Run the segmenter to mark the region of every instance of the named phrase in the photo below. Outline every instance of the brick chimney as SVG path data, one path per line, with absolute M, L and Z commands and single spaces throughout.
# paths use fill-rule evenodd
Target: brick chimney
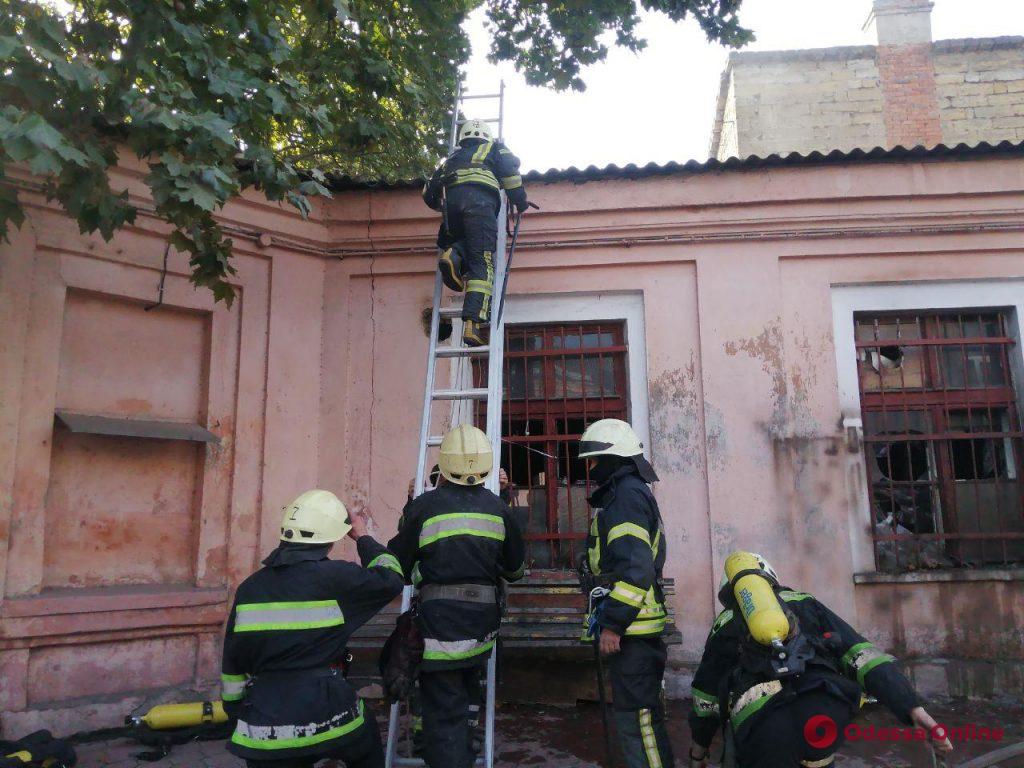
M 884 118 L 888 146 L 914 146 L 919 144 L 929 147 L 943 142 L 933 62 L 930 16 L 933 4 L 930 0 L 874 0 L 872 11 L 865 25 L 865 29 L 874 24 L 877 36 L 877 60 L 884 103 Z

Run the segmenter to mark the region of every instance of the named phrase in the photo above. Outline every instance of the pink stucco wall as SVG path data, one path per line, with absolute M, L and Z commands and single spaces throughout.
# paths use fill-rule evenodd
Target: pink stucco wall
M 320 204 L 308 222 L 254 197 L 241 199 L 222 212 L 235 240 L 240 298 L 230 311 L 188 285 L 186 260 L 172 252 L 163 308 L 142 314 L 141 304 L 155 301 L 166 230 L 147 214 L 109 243 L 79 235 L 76 226 L 29 189 L 29 221 L 0 252 L 0 428 L 10 438 L 0 443 L 0 706 L 5 734 L 43 723 L 61 731 L 110 725 L 156 690 L 210 682 L 216 670 L 220 630 L 230 589 L 273 545 L 279 507 L 313 484 L 335 489 L 353 506 L 368 508 L 383 537 L 393 532 L 414 460 L 426 359 L 419 314 L 431 297 L 436 219 L 412 190 L 346 192 Z M 695 660 L 715 611 L 714 594 L 722 559 L 735 547 L 757 548 L 775 561 L 789 583 L 813 591 L 870 635 L 908 656 L 1021 659 L 1022 581 L 854 585 L 853 573 L 864 570 L 868 524 L 862 455 L 846 446 L 832 327 L 835 285 L 1024 278 L 1024 241 L 1021 234 L 1024 157 L 837 165 L 536 185 L 529 191 L 543 210 L 526 218 L 510 289 L 512 306 L 526 296 L 585 303 L 623 295 L 641 303 L 646 364 L 632 402 L 646 406 L 653 461 L 663 479 L 655 488 L 668 526 L 669 575 L 676 578 L 682 661 Z M 60 407 L 118 415 L 186 418 L 208 427 L 222 442 L 167 451 L 128 443 L 95 449 L 54 430 L 53 411 Z M 124 182 L 141 195 L 139 169 L 127 168 Z M 273 236 L 269 248 L 256 243 L 261 232 Z
M 186 258 L 171 251 L 162 306 L 144 311 L 157 300 L 167 229 L 147 212 L 141 168 L 130 164 L 118 176 L 143 210 L 137 221 L 110 241 L 84 236 L 22 177 L 19 183 L 29 219 L 0 250 L 0 423 L 5 438 L 0 444 L 0 708 L 4 735 L 46 726 L 60 732 L 114 725 L 152 693 L 173 686 L 209 684 L 218 673 L 220 636 L 230 588 L 253 569 L 260 554 L 274 545 L 264 537 L 276 524 L 274 511 L 299 489 L 316 486 L 325 229 L 318 213 L 306 222 L 285 208 L 245 197 L 225 208 L 221 218 L 235 242 L 238 299 L 230 311 L 190 285 Z M 221 438 L 209 444 L 78 435 L 54 426 L 54 409 L 127 417 L 181 420 L 204 425 Z M 257 245 L 261 232 L 274 236 L 268 248 Z

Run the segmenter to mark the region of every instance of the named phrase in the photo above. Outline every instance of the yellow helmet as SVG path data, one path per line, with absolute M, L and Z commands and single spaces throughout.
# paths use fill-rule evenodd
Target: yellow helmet
M 609 455 L 623 457 L 631 457 L 643 454 L 643 445 L 630 425 L 624 421 L 610 418 L 596 421 L 587 428 L 580 439 L 579 458 L 592 458 L 603 455 Z
M 472 119 L 464 122 L 459 130 L 458 141 L 461 144 L 463 140 L 479 138 L 488 141 L 492 141 L 492 133 L 489 125 L 485 120 Z
M 345 506 L 334 493 L 325 490 L 315 489 L 304 492 L 283 509 L 280 539 L 285 542 L 318 544 L 333 543 L 345 537 L 351 529 L 348 512 Z
M 463 424 L 452 430 L 446 435 L 441 443 L 439 465 L 441 473 L 446 480 L 456 484 L 469 486 L 482 484 L 493 469 L 494 459 L 491 444 L 484 432 L 475 427 Z

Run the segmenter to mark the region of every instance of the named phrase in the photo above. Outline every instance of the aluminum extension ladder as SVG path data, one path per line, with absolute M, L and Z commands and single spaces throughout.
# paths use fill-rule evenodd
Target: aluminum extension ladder
M 439 446 L 443 436 L 431 434 L 434 404 L 441 401 L 451 406 L 450 421 L 452 427 L 462 423 L 472 423 L 475 402 L 486 401 L 486 433 L 490 440 L 497 467 L 500 463 L 503 354 L 504 350 L 504 321 L 497 313 L 496 300 L 503 296 L 506 259 L 506 232 L 507 198 L 502 191 L 498 219 L 499 223 L 496 250 L 493 256 L 494 277 L 489 345 L 474 348 L 462 346 L 461 306 L 442 306 L 442 280 L 439 269 L 435 275 L 426 378 L 414 489 L 416 497 L 423 492 L 429 451 Z M 402 702 L 391 705 L 387 739 L 386 768 L 397 766 L 423 766 L 425 761 L 409 754 L 399 754 L 399 744 L 411 745 L 411 715 L 402 717 Z M 497 643 L 489 655 L 484 701 L 485 727 L 484 754 L 476 759 L 476 766 L 493 767 Z M 497 139 L 503 139 L 504 85 L 502 80 L 498 94 L 465 95 L 459 83 L 453 105 L 448 151 L 455 151 L 461 104 L 470 99 L 498 100 L 498 115 L 485 121 L 497 126 Z M 486 388 L 473 387 L 471 360 L 485 357 L 488 361 L 488 379 Z M 435 389 L 437 361 L 445 359 L 452 361 L 449 389 Z M 441 318 L 450 320 L 453 326 L 449 344 L 437 344 Z M 415 588 L 406 586 L 402 596 L 402 613 L 410 608 Z M 492 471 L 484 485 L 494 493 L 498 493 L 499 471 Z M 401 736 L 403 723 L 407 734 Z

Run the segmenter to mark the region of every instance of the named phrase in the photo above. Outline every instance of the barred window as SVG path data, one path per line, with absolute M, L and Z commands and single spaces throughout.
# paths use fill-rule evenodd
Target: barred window
M 533 569 L 573 569 L 583 550 L 591 512 L 586 500 L 591 490 L 585 461 L 579 458 L 579 438 L 587 425 L 600 418 L 628 419 L 625 324 L 621 322 L 506 325 L 501 462 L 516 490 L 511 503 L 523 526 L 529 551 L 528 561 Z M 486 380 L 486 361 L 475 362 L 475 382 L 481 387 Z M 486 403 L 477 404 L 477 422 L 482 427 L 486 422 Z
M 1024 504 L 1022 500 L 1022 435 L 1009 355 L 1015 344 L 1008 332 L 1009 311 L 958 311 L 943 313 L 855 314 L 860 397 L 864 424 L 867 477 L 870 489 L 876 565 L 880 570 L 897 571 L 919 568 L 996 565 L 1024 561 Z

